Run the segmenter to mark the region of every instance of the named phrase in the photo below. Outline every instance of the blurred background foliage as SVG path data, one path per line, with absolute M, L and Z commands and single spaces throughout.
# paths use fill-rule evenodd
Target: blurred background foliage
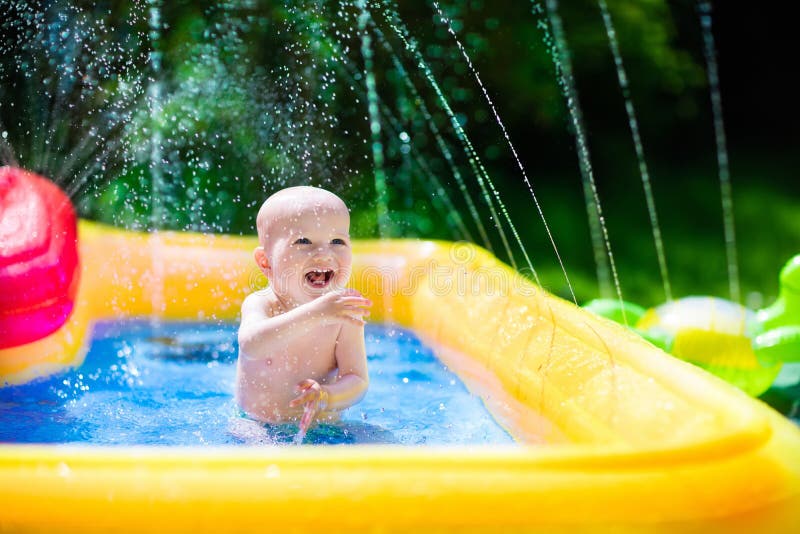
M 460 141 L 446 109 L 450 108 L 502 199 L 546 288 L 568 298 L 567 285 L 535 205 L 492 109 L 497 109 L 541 205 L 579 301 L 599 296 L 574 137 L 542 27 L 548 23 L 542 3 L 517 0 L 368 1 L 364 12 L 354 2 L 241 0 L 9 1 L 2 5 L 0 128 L 5 133 L 2 158 L 55 178 L 74 198 L 82 216 L 129 228 L 254 233 L 254 214 L 264 198 L 281 187 L 306 183 L 325 187 L 341 195 L 352 209 L 354 237 L 379 236 L 373 143 L 379 141 L 388 188 L 388 236 L 450 239 L 471 238 L 503 259 L 524 265 L 521 250 L 512 242 L 512 258 L 506 253 L 476 178 L 476 163 Z M 713 122 L 696 1 L 608 0 L 640 125 L 662 230 L 674 294 L 729 295 Z M 779 266 L 800 249 L 800 188 L 797 184 L 797 132 L 790 119 L 795 99 L 772 67 L 789 68 L 776 53 L 792 32 L 775 31 L 774 14 L 712 2 L 729 147 L 743 294 L 751 306 L 765 305 L 776 295 Z M 590 0 L 563 0 L 560 5 L 597 183 L 625 298 L 652 306 L 664 300 L 647 209 L 620 88 L 597 2 Z M 362 34 L 366 32 L 373 57 L 380 131 L 371 132 Z M 489 105 L 458 45 L 463 44 L 494 106 Z M 472 201 L 490 241 L 471 216 Z M 450 34 L 436 7 L 445 15 L 458 40 Z M 419 51 L 430 74 L 423 68 L 409 46 Z M 776 119 L 775 100 L 784 104 Z

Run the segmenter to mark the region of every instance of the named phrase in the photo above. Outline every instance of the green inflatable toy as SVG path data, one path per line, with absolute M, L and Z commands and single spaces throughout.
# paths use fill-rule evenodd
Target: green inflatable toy
M 602 316 L 628 326 L 656 345 L 678 357 L 702 367 L 728 381 L 754 396 L 759 395 L 768 389 L 778 374 L 783 363 L 800 362 L 800 254 L 790 260 L 780 272 L 780 293 L 778 299 L 767 308 L 754 312 L 737 303 L 714 297 L 696 296 L 678 299 L 647 310 L 635 304 L 612 299 L 597 299 L 589 302 L 584 307 Z

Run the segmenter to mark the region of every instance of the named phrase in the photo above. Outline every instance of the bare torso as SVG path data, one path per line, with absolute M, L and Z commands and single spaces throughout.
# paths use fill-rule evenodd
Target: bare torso
M 265 354 L 248 354 L 240 349 L 237 367 L 236 397 L 240 407 L 252 418 L 267 422 L 277 422 L 297 419 L 303 414 L 303 406 L 291 408 L 288 403 L 298 395 L 295 387 L 301 380 L 311 378 L 322 384 L 331 384 L 336 380 L 337 372 L 335 349 L 341 325 L 318 325 L 301 334 L 271 343 Z M 272 292 L 265 292 L 248 298 L 256 298 L 263 307 L 265 317 L 273 317 L 284 312 Z

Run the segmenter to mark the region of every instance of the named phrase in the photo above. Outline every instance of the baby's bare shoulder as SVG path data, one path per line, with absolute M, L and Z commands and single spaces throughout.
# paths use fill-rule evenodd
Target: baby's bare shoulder
M 254 318 L 273 317 L 282 313 L 280 303 L 274 293 L 269 287 L 252 293 L 246 297 L 242 305 L 242 319 L 253 317 Z

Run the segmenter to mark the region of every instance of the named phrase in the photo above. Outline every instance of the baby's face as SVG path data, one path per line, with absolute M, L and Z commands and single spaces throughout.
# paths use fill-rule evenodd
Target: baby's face
M 266 252 L 270 263 L 270 284 L 277 296 L 290 299 L 298 304 L 308 302 L 332 290 L 344 288 L 350 279 L 352 256 L 349 232 L 349 215 L 345 209 L 317 205 L 312 209 L 302 209 L 289 214 L 271 224 L 271 234 Z

